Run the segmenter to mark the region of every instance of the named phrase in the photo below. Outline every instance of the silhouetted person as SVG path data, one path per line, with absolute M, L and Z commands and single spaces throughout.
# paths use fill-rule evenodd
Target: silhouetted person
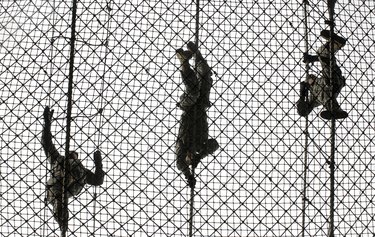
M 179 132 L 177 139 L 176 150 L 177 168 L 186 176 L 189 187 L 194 187 L 196 182 L 195 178 L 188 165 L 191 165 L 194 169 L 198 165 L 201 159 L 212 153 L 220 147 L 215 139 L 209 139 L 208 132 L 207 114 L 206 111 L 210 105 L 209 96 L 210 90 L 212 86 L 211 69 L 207 64 L 206 60 L 204 59 L 194 43 L 190 42 L 187 44 L 188 50 L 178 49 L 176 54 L 181 63 L 180 71 L 186 89 L 178 105 L 183 112 L 181 116 Z M 189 61 L 194 56 L 196 60 L 196 72 L 191 67 Z

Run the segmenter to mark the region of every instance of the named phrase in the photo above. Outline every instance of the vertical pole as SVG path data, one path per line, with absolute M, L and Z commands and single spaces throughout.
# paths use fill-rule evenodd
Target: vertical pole
M 334 175 L 335 169 L 335 119 L 332 115 L 331 126 L 331 131 L 330 138 L 331 142 L 330 159 L 330 203 L 329 226 L 329 237 L 334 237 L 334 212 L 335 206 L 334 208 L 335 198 L 335 173 Z M 331 39 L 334 33 L 334 10 L 335 0 L 327 0 L 328 5 L 329 17 L 329 22 Z M 334 42 L 330 39 L 330 46 L 329 44 L 330 50 L 330 79 L 329 81 L 331 87 L 332 85 L 333 71 L 334 49 Z M 333 93 L 331 91 L 331 99 L 330 103 L 332 103 Z
M 190 191 L 190 209 L 189 228 L 189 237 L 193 237 L 193 226 L 194 208 L 194 197 L 195 191 L 193 186 Z M 196 0 L 196 14 L 195 18 L 196 22 L 195 27 L 195 44 L 198 48 L 199 40 L 199 13 L 200 9 L 199 0 Z M 192 168 L 192 175 L 195 176 L 195 171 L 193 167 Z M 197 62 L 196 61 L 195 64 L 195 68 L 197 64 Z
M 73 0 L 72 7 L 71 35 L 70 40 L 70 48 L 69 65 L 68 88 L 67 97 L 68 95 L 67 114 L 66 136 L 65 151 L 65 156 L 63 172 L 63 185 L 64 189 L 63 196 L 63 207 L 65 211 L 68 211 L 68 200 L 69 199 L 65 198 L 67 190 L 66 176 L 67 158 L 69 157 L 70 139 L 71 122 L 72 116 L 72 98 L 73 84 L 74 62 L 75 46 L 76 22 L 77 4 L 77 0 Z M 66 235 L 67 228 L 64 228 L 62 231 L 62 237 L 65 237 Z M 65 214 L 64 216 L 64 224 L 67 227 L 68 221 L 69 220 L 65 220 Z

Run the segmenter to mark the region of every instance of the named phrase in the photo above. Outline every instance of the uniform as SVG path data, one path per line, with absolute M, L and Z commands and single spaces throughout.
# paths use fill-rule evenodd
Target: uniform
M 306 81 L 301 83 L 301 95 L 299 100 L 297 103 L 297 107 L 298 113 L 302 116 L 306 116 L 316 107 L 323 105 L 326 110 L 321 113 L 321 117 L 328 119 L 333 117 L 337 119 L 344 118 L 348 116 L 346 112 L 341 109 L 337 101 L 337 98 L 341 90 L 345 85 L 345 77 L 342 76 L 342 73 L 334 57 L 331 61 L 331 42 L 329 41 L 318 49 L 316 58 L 312 56 L 304 61 L 308 62 L 319 61 L 322 68 L 322 77 L 317 77 L 313 75 L 308 75 Z M 346 40 L 334 34 L 333 43 L 333 52 L 334 54 L 344 46 L 346 42 Z M 325 31 L 322 31 L 322 37 L 329 39 L 329 32 Z M 307 91 L 310 91 L 309 98 L 306 97 Z
M 44 113 L 44 118 L 45 122 L 42 135 L 42 145 L 48 160 L 51 166 L 51 176 L 47 182 L 46 187 L 47 198 L 46 196 L 47 203 L 53 205 L 53 216 L 58 223 L 62 232 L 65 233 L 67 229 L 69 213 L 67 206 L 68 200 L 70 197 L 78 195 L 82 190 L 86 184 L 89 184 L 97 186 L 102 184 L 104 180 L 104 173 L 102 169 L 102 161 L 100 152 L 98 151 L 94 152 L 95 173 L 92 172 L 84 167 L 82 163 L 78 158 L 78 154 L 75 152 L 70 152 L 69 156 L 67 159 L 63 156 L 59 154 L 52 141 L 51 127 L 52 111 L 51 112 L 47 106 Z
M 213 153 L 218 147 L 218 142 L 214 139 L 209 139 L 208 130 L 207 114 L 206 110 L 210 106 L 209 95 L 212 85 L 211 70 L 194 44 L 190 42 L 188 45 L 189 51 L 177 50 L 177 56 L 180 60 L 181 64 L 181 75 L 186 89 L 178 105 L 182 111 L 178 136 L 177 135 L 176 152 L 177 168 L 184 174 L 188 181 L 189 186 L 193 187 L 196 181 L 190 169 L 190 164 L 194 168 L 198 165 L 199 161 L 206 156 Z M 189 60 L 193 55 L 196 59 L 196 72 L 190 67 Z

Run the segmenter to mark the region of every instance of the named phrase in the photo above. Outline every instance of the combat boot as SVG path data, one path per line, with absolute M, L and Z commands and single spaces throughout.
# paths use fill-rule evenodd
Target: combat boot
M 328 120 L 335 119 L 344 119 L 348 117 L 348 113 L 345 111 L 341 109 L 337 109 L 332 111 L 326 110 L 322 111 L 320 114 L 320 116 L 324 119 Z

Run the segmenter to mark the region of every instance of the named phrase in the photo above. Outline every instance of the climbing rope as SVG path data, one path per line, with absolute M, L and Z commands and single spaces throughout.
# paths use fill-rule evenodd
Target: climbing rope
M 189 227 L 189 237 L 192 237 L 193 235 L 193 229 L 194 221 L 193 223 L 194 211 L 194 202 L 195 190 L 194 186 L 192 186 L 190 192 L 190 208 Z M 199 49 L 199 19 L 200 5 L 199 0 L 196 0 L 196 6 L 195 25 L 195 44 Z M 193 166 L 192 165 L 191 172 L 192 170 L 192 175 L 195 176 L 195 170 Z M 195 68 L 197 65 L 197 58 L 195 62 Z M 195 70 L 197 73 L 196 67 Z M 196 131 L 196 129 L 193 130 Z
M 103 113 L 104 97 L 103 95 L 105 79 L 105 75 L 107 70 L 103 70 L 103 74 L 101 75 L 100 92 L 100 97 L 99 95 L 100 100 L 99 104 L 100 104 L 99 110 L 97 114 L 99 114 L 99 121 L 96 121 L 97 125 L 98 123 L 97 130 L 97 136 L 96 145 L 97 143 L 96 149 L 100 151 L 102 136 L 101 127 L 103 123 Z M 107 32 L 106 38 L 104 43 L 105 47 L 105 54 L 103 62 L 104 66 L 107 67 L 107 59 L 109 52 L 109 48 L 108 48 L 110 32 L 109 27 L 110 29 L 111 11 L 111 5 L 112 0 L 108 0 L 110 1 L 106 1 L 106 9 L 108 17 L 105 28 Z M 96 215 L 97 193 L 97 188 L 98 187 L 94 186 L 94 204 L 93 217 L 94 221 L 93 226 L 94 230 L 92 234 L 93 237 L 96 229 L 95 225 L 96 221 Z
M 55 40 L 54 35 L 55 35 L 56 15 L 56 1 L 54 0 L 52 2 L 52 10 L 51 8 L 52 14 L 52 36 L 50 39 L 50 47 L 51 47 L 50 51 L 49 60 L 49 65 L 50 65 L 48 78 L 48 94 L 47 92 L 48 98 L 48 107 L 52 108 L 51 107 L 51 95 L 50 97 L 52 90 L 52 78 L 54 65 L 53 61 L 54 53 L 54 44 Z M 43 213 L 44 217 L 44 221 L 45 225 L 47 223 L 46 218 L 46 212 L 48 208 L 47 198 L 44 202 L 45 206 Z M 47 184 L 48 180 L 48 174 L 51 173 L 50 164 L 47 164 L 47 174 L 45 177 L 45 182 L 43 183 Z M 46 236 L 46 230 L 47 229 L 43 228 L 43 236 Z
M 72 3 L 71 35 L 70 40 L 70 48 L 69 65 L 68 88 L 67 97 L 68 95 L 67 112 L 66 137 L 65 150 L 65 157 L 63 167 L 63 193 L 62 198 L 63 208 L 67 210 L 68 202 L 66 195 L 66 188 L 67 183 L 66 178 L 66 169 L 68 161 L 70 146 L 70 136 L 72 113 L 72 104 L 73 84 L 74 62 L 75 46 L 76 30 L 76 26 L 77 4 L 77 0 L 73 0 Z M 62 237 L 66 237 L 66 229 L 62 229 Z M 67 220 L 63 219 L 65 225 L 69 221 Z
M 307 165 L 308 159 L 308 149 L 309 133 L 308 129 L 309 125 L 309 121 L 308 116 L 306 116 L 305 123 L 305 129 L 304 133 L 305 137 L 304 150 L 304 161 L 303 184 L 302 217 L 302 237 L 306 236 L 305 235 L 306 221 L 306 203 L 308 200 L 306 195 L 307 185 L 307 179 L 308 163 Z M 308 24 L 308 14 L 307 7 L 309 4 L 308 0 L 304 0 L 303 2 L 304 14 L 304 22 L 305 32 L 304 36 L 305 40 L 305 54 L 309 54 L 309 40 L 308 35 L 309 31 Z M 306 77 L 308 77 L 310 68 L 310 66 L 307 62 L 305 65 L 305 73 Z
M 331 119 L 330 134 L 330 138 L 329 138 L 331 147 L 330 152 L 329 158 L 327 160 L 329 164 L 330 170 L 330 205 L 329 224 L 328 237 L 334 237 L 334 201 L 335 196 L 334 192 L 335 184 L 335 137 L 336 132 L 335 125 L 335 119 L 333 115 Z M 305 230 L 306 226 L 306 203 L 309 201 L 306 195 L 307 186 L 308 156 L 308 142 L 310 138 L 308 128 L 309 123 L 308 118 L 306 115 L 305 128 L 304 134 L 305 134 L 304 162 L 303 183 L 304 181 L 303 193 L 302 216 L 302 237 L 304 237 Z M 329 19 L 324 22 L 329 25 L 330 29 L 330 36 L 332 40 L 334 33 L 334 10 L 335 0 L 327 0 L 327 4 L 329 15 Z M 305 45 L 305 55 L 309 56 L 308 55 L 309 48 L 308 39 L 308 14 L 307 7 L 309 4 L 308 0 L 304 0 L 303 4 L 304 6 Z M 334 50 L 334 43 L 331 39 L 330 44 L 330 69 L 328 81 L 328 86 L 332 85 L 333 72 Z M 309 62 L 306 62 L 305 73 L 308 77 L 310 67 Z M 333 91 L 331 91 L 331 98 L 333 98 Z M 328 103 L 332 103 L 332 100 Z
M 335 132 L 336 134 L 335 118 L 331 118 L 331 131 L 330 138 L 331 142 L 330 159 L 330 164 L 329 162 L 330 168 L 330 205 L 329 226 L 329 237 L 334 237 L 334 205 L 335 195 L 334 193 L 335 183 Z M 331 39 L 332 39 L 334 34 L 334 10 L 335 0 L 327 0 L 327 4 L 329 13 L 329 19 L 326 23 L 330 26 L 330 35 Z M 333 40 L 330 40 L 330 66 L 329 85 L 332 85 L 333 72 L 334 50 L 334 44 Z M 333 98 L 333 91 L 331 91 L 331 98 Z M 331 99 L 331 103 L 333 103 L 332 101 Z

